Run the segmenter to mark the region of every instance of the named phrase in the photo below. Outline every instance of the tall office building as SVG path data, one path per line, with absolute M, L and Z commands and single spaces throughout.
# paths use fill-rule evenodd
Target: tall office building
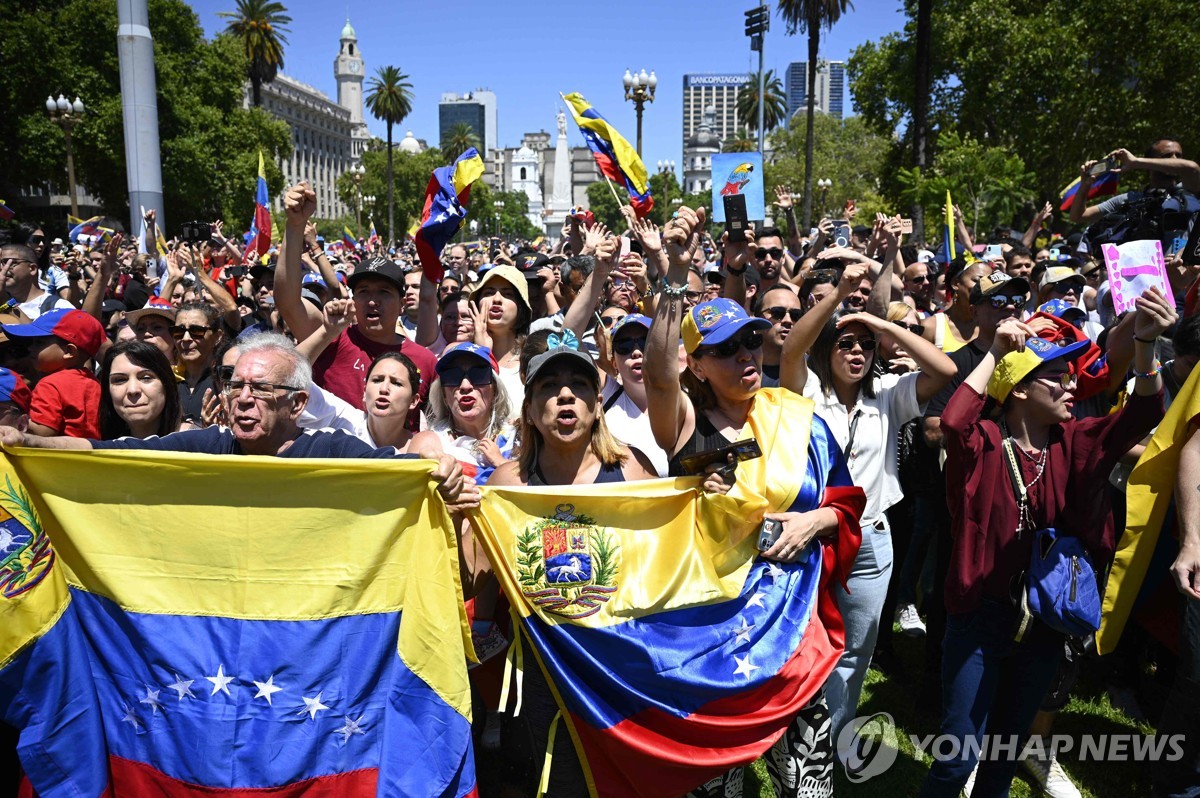
M 842 118 L 845 93 L 845 63 L 841 61 L 827 61 L 822 59 L 818 61 L 815 91 L 815 110 Z M 789 119 L 801 110 L 806 110 L 807 94 L 807 62 L 794 62 L 788 65 L 786 73 L 786 90 Z
M 475 132 L 483 146 L 481 155 L 485 156 L 496 147 L 497 111 L 495 94 L 489 90 L 478 89 L 465 94 L 444 93 L 439 104 L 439 144 L 456 124 L 464 123 L 470 126 Z
M 712 106 L 713 114 L 710 132 L 723 141 L 732 138 L 738 127 L 736 104 L 739 91 L 750 78 L 747 73 L 734 74 L 684 74 L 683 79 L 683 123 L 682 140 L 683 148 L 687 149 L 689 139 L 697 132 L 704 121 L 706 108 Z

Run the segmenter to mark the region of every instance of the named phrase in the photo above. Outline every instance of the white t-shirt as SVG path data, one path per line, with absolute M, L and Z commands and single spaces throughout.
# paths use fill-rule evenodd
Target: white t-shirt
M 520 416 L 526 386 L 521 382 L 519 361 L 515 360 L 512 365 L 500 367 L 498 378 L 500 383 L 506 391 L 510 409 L 510 421 Z
M 610 431 L 621 442 L 644 453 L 653 465 L 659 477 L 666 477 L 668 470 L 668 458 L 666 452 L 657 445 L 654 438 L 648 414 L 639 409 L 633 400 L 621 387 L 616 379 L 610 378 L 606 383 L 602 393 L 602 405 L 606 407 L 605 420 Z M 620 391 L 616 401 L 609 405 L 610 399 Z
M 898 433 L 903 424 L 922 415 L 925 407 L 917 402 L 916 383 L 919 371 L 901 375 L 886 374 L 878 378 L 876 396 L 870 399 L 861 393 L 852 413 L 858 420 L 854 430 L 854 439 L 846 460 L 854 484 L 865 491 L 867 502 L 862 518 L 864 526 L 879 519 L 887 509 L 904 497 L 898 478 Z M 827 396 L 822 392 L 819 379 L 810 367 L 803 394 L 816 403 L 815 411 L 829 426 L 839 446 L 845 451 L 850 440 L 851 416 L 833 391 Z
M 47 294 L 43 294 L 18 305 L 19 309 L 31 320 L 35 320 L 42 315 L 44 303 L 47 303 Z M 74 305 L 68 301 L 56 296 L 53 303 L 46 309 L 75 309 Z

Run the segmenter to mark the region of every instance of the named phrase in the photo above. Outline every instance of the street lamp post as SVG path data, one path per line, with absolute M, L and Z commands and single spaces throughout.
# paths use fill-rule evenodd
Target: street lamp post
M 642 152 L 642 115 L 645 102 L 654 102 L 657 78 L 652 70 L 648 75 L 644 68 L 638 74 L 634 74 L 627 68 L 623 78 L 626 100 L 634 102 L 635 106 L 637 125 L 636 150 L 640 159 Z
M 675 172 L 676 163 L 672 160 L 657 160 L 657 169 L 658 173 L 663 175 L 663 197 L 664 211 L 669 210 L 670 200 L 669 196 L 670 186 L 670 176 Z
M 821 216 L 824 217 L 826 213 L 826 204 L 828 192 L 832 185 L 832 180 L 825 178 L 821 178 L 817 180 L 817 185 L 821 192 L 821 198 L 820 202 L 821 212 Z
M 49 95 L 46 102 L 46 109 L 52 121 L 61 127 L 64 133 L 67 159 L 69 193 L 72 215 L 78 219 L 79 215 L 73 155 L 72 129 L 81 120 L 86 110 L 84 104 L 77 95 L 73 103 L 60 93 L 57 99 Z
M 361 198 L 362 206 L 370 209 L 368 214 L 372 224 L 373 224 L 373 214 L 374 204 L 377 198 L 375 195 L 362 195 Z
M 503 208 L 505 204 L 503 200 L 495 200 L 493 204 L 496 211 L 496 236 L 500 237 L 502 233 L 501 218 Z
M 356 235 L 361 229 L 361 212 L 364 199 L 361 192 L 361 185 L 365 172 L 365 168 L 360 164 L 356 166 L 351 166 L 349 170 L 353 178 L 356 198 L 355 204 L 356 216 Z

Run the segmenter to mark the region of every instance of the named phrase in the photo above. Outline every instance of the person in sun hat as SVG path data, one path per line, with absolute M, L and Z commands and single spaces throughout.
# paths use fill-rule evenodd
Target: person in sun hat
M 475 332 L 475 342 L 488 347 L 495 354 L 499 367 L 499 379 L 505 386 L 514 411 L 518 408 L 525 389 L 519 375 L 521 345 L 530 328 L 533 317 L 529 295 L 529 285 L 524 274 L 514 266 L 500 265 L 485 271 L 470 298 L 470 302 L 479 312 Z

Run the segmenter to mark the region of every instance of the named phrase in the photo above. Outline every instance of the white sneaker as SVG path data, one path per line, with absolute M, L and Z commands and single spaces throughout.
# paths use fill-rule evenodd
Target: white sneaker
M 971 772 L 962 790 L 962 798 L 970 798 L 971 796 L 976 778 L 979 765 L 978 762 Z
M 1032 779 L 1037 786 L 1041 788 L 1042 793 L 1050 798 L 1082 798 L 1082 794 L 1069 778 L 1053 753 L 1048 760 L 1030 755 L 1026 755 L 1020 761 L 1020 765 Z
M 926 635 L 926 629 L 925 625 L 922 621 L 916 608 L 913 604 L 907 604 L 898 608 L 896 614 L 896 621 L 898 622 L 903 634 L 912 637 L 919 637 Z

